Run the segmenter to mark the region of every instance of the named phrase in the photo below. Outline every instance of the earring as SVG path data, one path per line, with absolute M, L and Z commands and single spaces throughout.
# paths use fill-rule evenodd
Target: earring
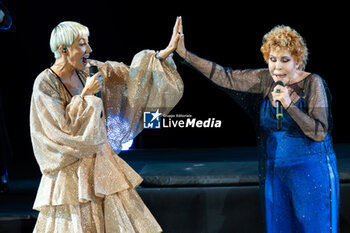
M 66 53 L 67 51 L 66 47 L 65 49 L 64 47 L 62 50 L 62 53 Z

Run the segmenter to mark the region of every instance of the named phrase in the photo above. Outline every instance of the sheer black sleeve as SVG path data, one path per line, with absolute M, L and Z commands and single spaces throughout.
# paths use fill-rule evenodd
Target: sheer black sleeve
M 330 132 L 332 124 L 332 117 L 330 109 L 331 96 L 327 86 L 323 79 L 316 75 L 313 75 L 304 81 L 304 97 L 306 101 L 307 105 L 307 110 L 305 113 L 293 104 L 287 109 L 288 112 L 293 119 L 298 125 L 305 135 L 312 139 L 316 141 L 320 141 L 324 140 L 328 132 Z
M 235 70 L 231 68 L 222 66 L 208 60 L 199 57 L 191 52 L 187 52 L 184 58 L 186 64 L 194 68 L 204 75 L 209 80 L 226 93 L 238 104 L 242 107 L 247 114 L 257 123 L 261 100 L 267 95 L 273 82 L 273 80 L 269 73 L 268 69 L 257 69 Z

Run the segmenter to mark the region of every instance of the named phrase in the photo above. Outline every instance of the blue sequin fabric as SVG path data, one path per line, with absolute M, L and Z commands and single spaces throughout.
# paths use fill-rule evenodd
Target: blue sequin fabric
M 332 143 L 329 135 L 322 141 L 318 142 L 306 137 L 289 114 L 288 111 L 284 113 L 283 126 L 281 131 L 276 131 L 276 120 L 275 115 L 276 109 L 272 107 L 267 97 L 261 107 L 261 125 L 266 135 L 266 152 L 267 158 L 265 184 L 266 225 L 269 232 L 337 232 L 337 216 L 339 185 L 336 163 L 336 158 L 332 148 Z M 306 107 L 304 99 L 300 98 L 295 106 L 304 111 Z

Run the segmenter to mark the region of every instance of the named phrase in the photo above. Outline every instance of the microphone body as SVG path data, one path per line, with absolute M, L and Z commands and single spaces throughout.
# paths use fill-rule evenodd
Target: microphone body
M 97 73 L 99 71 L 97 66 L 90 66 L 89 71 L 90 77 L 91 77 Z M 101 98 L 101 91 L 100 91 L 94 95 L 96 96 L 100 98 Z M 98 79 L 101 86 L 102 86 L 102 79 L 100 78 Z
M 276 112 L 277 126 L 277 130 L 281 130 L 282 126 L 283 114 L 283 107 L 280 101 L 278 100 L 276 100 Z M 278 81 L 277 83 L 276 81 L 276 85 L 279 85 L 284 86 L 283 82 L 282 81 Z M 279 91 L 277 88 L 276 93 L 280 93 L 280 89 Z

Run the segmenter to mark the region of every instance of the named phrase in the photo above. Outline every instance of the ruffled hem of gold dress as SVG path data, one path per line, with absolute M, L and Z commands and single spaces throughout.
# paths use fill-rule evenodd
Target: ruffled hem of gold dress
M 131 167 L 112 151 L 108 143 L 105 143 L 102 149 L 98 153 L 87 157 L 59 171 L 55 178 L 44 175 L 41 181 L 36 200 L 34 204 L 34 209 L 40 211 L 34 232 L 42 233 L 46 232 L 93 233 L 115 232 L 118 233 L 149 233 L 162 232 L 161 228 L 141 199 L 135 189 L 143 180 Z

